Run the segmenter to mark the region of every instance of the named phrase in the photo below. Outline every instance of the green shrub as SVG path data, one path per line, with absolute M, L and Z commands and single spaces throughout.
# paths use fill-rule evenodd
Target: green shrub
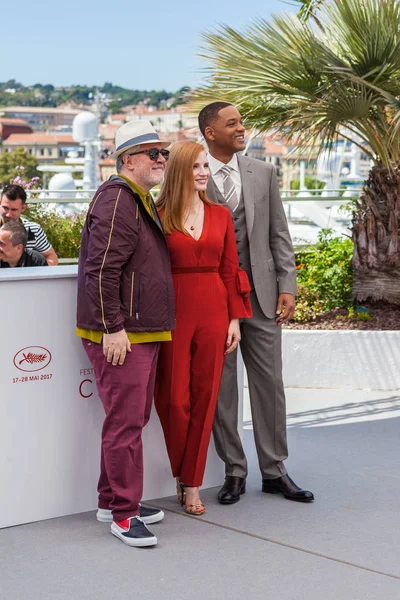
M 295 315 L 293 320 L 299 322 L 305 322 L 313 320 L 317 316 L 325 311 L 322 303 L 319 299 L 317 294 L 305 286 L 299 283 L 298 286 L 298 295 L 296 303 L 296 308 Z
M 343 307 L 349 308 L 352 304 L 351 298 L 352 280 L 352 263 L 353 245 L 352 240 L 334 237 L 332 230 L 322 230 L 319 235 L 318 241 L 316 245 L 301 251 L 296 255 L 296 259 L 299 291 L 298 296 L 296 313 L 294 319 L 296 321 L 306 321 L 314 319 L 318 315 L 336 308 Z
M 324 188 L 326 184 L 318 179 L 307 176 L 305 178 L 305 187 L 310 190 L 315 190 L 322 189 Z M 293 190 L 300 190 L 300 179 L 290 180 L 290 189 Z
M 368 321 L 371 319 L 371 315 L 369 313 L 361 312 L 356 312 L 357 318 L 358 320 L 363 321 Z
M 41 225 L 54 249 L 59 258 L 78 258 L 80 245 L 81 235 L 86 215 L 86 210 L 79 214 L 68 215 L 64 213 L 58 213 L 53 209 L 49 209 L 46 205 L 36 204 L 30 204 L 25 214 L 27 218 Z

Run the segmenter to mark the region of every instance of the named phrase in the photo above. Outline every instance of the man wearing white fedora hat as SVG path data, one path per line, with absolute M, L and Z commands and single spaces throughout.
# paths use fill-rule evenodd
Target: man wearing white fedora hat
M 111 532 L 129 546 L 141 547 L 155 545 L 158 539 L 145 526 L 160 521 L 164 516 L 162 511 L 140 505 L 143 487 L 142 429 L 149 420 L 152 403 L 158 354 L 160 343 L 171 341 L 171 331 L 175 326 L 173 288 L 169 256 L 163 229 L 150 194 L 150 189 L 162 182 L 169 152 L 166 148 L 170 143 L 161 140 L 149 121 L 128 122 L 116 131 L 116 150 L 112 156 L 116 157 L 118 176 L 113 176 L 98 189 L 90 205 L 83 231 L 79 262 L 78 287 L 77 332 L 94 369 L 98 392 L 106 413 L 102 431 L 101 470 L 98 486 L 98 521 L 111 522 Z

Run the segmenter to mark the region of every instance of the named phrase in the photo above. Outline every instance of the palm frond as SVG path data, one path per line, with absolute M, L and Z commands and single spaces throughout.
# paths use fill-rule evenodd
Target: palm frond
M 297 15 L 299 19 L 305 22 L 311 19 L 322 31 L 323 29 L 322 24 L 318 16 L 318 11 L 322 6 L 326 0 L 292 0 L 291 4 L 295 3 L 301 5 L 300 9 Z

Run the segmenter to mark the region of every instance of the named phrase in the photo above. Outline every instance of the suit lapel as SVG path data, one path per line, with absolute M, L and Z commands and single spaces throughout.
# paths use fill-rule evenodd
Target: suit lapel
M 251 165 L 251 162 L 246 156 L 238 155 L 238 162 L 242 185 L 242 194 L 244 203 L 246 219 L 246 225 L 249 241 L 252 232 L 254 221 L 254 214 L 255 210 L 254 205 L 254 178 Z

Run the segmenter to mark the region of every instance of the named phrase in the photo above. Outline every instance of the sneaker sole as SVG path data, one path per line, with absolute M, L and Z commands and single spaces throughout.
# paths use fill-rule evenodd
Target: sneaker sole
M 153 524 L 162 521 L 164 518 L 164 513 L 161 509 L 157 514 L 151 516 L 145 517 L 140 517 L 142 521 L 146 524 Z
M 142 521 L 147 525 L 152 524 L 159 522 L 163 520 L 165 515 L 163 511 L 160 510 L 156 515 L 145 517 L 141 517 Z M 112 514 L 110 515 L 103 515 L 102 513 L 98 513 L 96 514 L 96 518 L 99 522 L 106 523 L 112 523 L 113 519 Z
M 112 523 L 111 528 L 111 533 L 120 540 L 127 545 L 131 547 L 144 547 L 153 546 L 157 545 L 157 538 L 154 536 L 147 538 L 129 538 L 125 536 L 115 527 L 114 528 Z
M 98 512 L 96 514 L 96 518 L 99 522 L 106 523 L 112 523 L 113 521 L 112 514 L 108 515 L 104 515 Z

